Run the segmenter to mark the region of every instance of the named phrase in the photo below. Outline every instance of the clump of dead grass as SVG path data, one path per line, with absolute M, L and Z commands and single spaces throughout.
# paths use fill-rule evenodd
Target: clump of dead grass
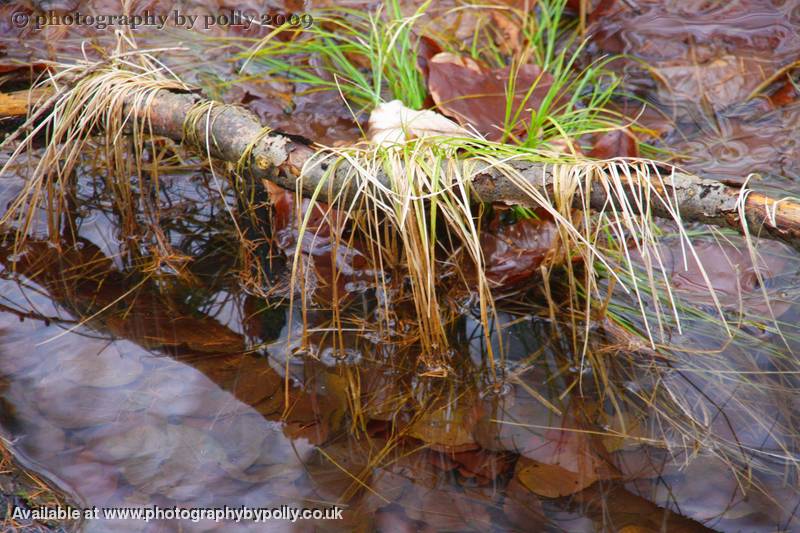
M 158 162 L 155 156 L 146 161 L 143 155 L 147 143 L 154 143 L 148 115 L 142 113 L 160 90 L 188 90 L 188 87 L 149 51 L 138 50 L 134 41 L 119 33 L 117 48 L 99 61 L 86 58 L 73 64 L 51 64 L 47 76 L 38 84 L 53 90 L 54 96 L 36 106 L 20 131 L 26 134 L 13 150 L 0 174 L 7 172 L 23 152 L 33 152 L 37 136 L 46 135 L 48 140 L 28 174 L 24 188 L 0 219 L 0 226 L 13 225 L 16 235 L 16 246 L 20 247 L 33 229 L 37 216 L 45 215 L 48 234 L 55 238 L 64 233 L 75 233 L 75 228 L 63 227 L 71 222 L 66 213 L 78 169 L 87 154 L 99 151 L 106 164 L 105 186 L 111 193 L 122 231 L 127 236 L 138 235 L 142 226 L 140 209 L 144 209 L 154 244 L 154 262 L 147 268 L 156 269 L 164 263 L 179 273 L 186 258 L 174 253 L 157 223 L 158 215 L 148 198 L 158 194 Z M 2 149 L 9 149 L 17 136 L 12 136 L 0 145 Z
M 478 295 L 480 320 L 487 326 L 495 314 L 491 288 L 485 274 L 485 260 L 480 242 L 481 206 L 473 201 L 470 180 L 487 168 L 493 168 L 525 194 L 528 207 L 542 209 L 552 217 L 558 227 L 560 252 L 551 254 L 545 277 L 556 276 L 552 269 L 563 268 L 567 276 L 574 328 L 578 314 L 589 317 L 595 301 L 605 301 L 609 296 L 599 287 L 600 267 L 614 279 L 618 287 L 634 296 L 641 312 L 646 336 L 651 346 L 664 339 L 664 317 L 669 314 L 680 328 L 680 317 L 658 244 L 658 231 L 651 213 L 655 201 L 667 206 L 679 231 L 681 245 L 689 257 L 698 257 L 680 220 L 678 207 L 659 185 L 666 179 L 653 162 L 642 160 L 593 161 L 532 150 L 521 150 L 476 138 L 430 137 L 385 146 L 367 145 L 359 147 L 323 150 L 309 166 L 333 162 L 328 175 L 337 170 L 337 162 L 348 164 L 348 185 L 329 206 L 355 221 L 361 238 L 372 244 L 374 265 L 386 264 L 385 250 L 398 250 L 402 257 L 391 260 L 405 263 L 413 292 L 424 356 L 441 363 L 439 355 L 446 352 L 447 343 L 437 286 L 444 272 L 455 271 L 467 290 Z M 518 170 L 513 162 L 532 162 L 542 165 L 543 175 L 552 174 L 552 194 Z M 600 210 L 592 210 L 589 191 L 599 184 L 607 192 L 608 202 Z M 722 311 L 708 276 L 701 267 L 708 291 L 721 317 Z M 575 348 L 585 354 L 591 320 L 584 321 L 583 346 Z M 297 221 L 303 235 L 310 215 L 308 210 L 304 219 Z M 315 185 L 318 194 L 328 186 L 324 180 Z M 632 275 L 643 264 L 646 278 Z M 299 277 L 297 256 L 294 269 L 295 280 Z M 488 357 L 493 358 L 491 343 L 487 343 Z M 399 239 L 397 244 L 386 242 L 386 238 Z M 666 299 L 654 297 L 664 290 Z M 621 267 L 626 275 L 616 274 Z M 368 215 L 355 217 L 357 211 Z

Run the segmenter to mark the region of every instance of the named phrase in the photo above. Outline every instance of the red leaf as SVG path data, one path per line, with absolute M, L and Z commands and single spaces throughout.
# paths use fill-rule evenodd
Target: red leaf
M 429 64 L 431 60 L 435 55 L 439 54 L 442 50 L 438 43 L 434 40 L 426 36 L 422 36 L 419 41 L 419 45 L 417 55 L 417 65 L 427 82 L 429 74 Z
M 481 244 L 486 260 L 486 274 L 490 281 L 501 286 L 509 286 L 539 274 L 539 268 L 553 248 L 557 235 L 556 225 L 550 220 L 523 219 L 513 224 L 501 225 L 498 214 L 481 235 Z
M 458 120 L 464 125 L 470 125 L 491 140 L 500 140 L 503 136 L 503 128 L 506 117 L 506 92 L 510 75 L 510 68 L 494 69 L 487 69 L 471 58 L 444 52 L 436 55 L 429 62 L 429 75 L 428 84 L 430 93 L 441 112 Z M 515 91 L 512 114 L 519 112 L 519 118 L 513 129 L 516 134 L 524 132 L 524 119 L 530 115 L 532 111 L 538 108 L 552 85 L 552 77 L 536 65 L 527 64 L 520 67 L 515 84 Z M 535 87 L 528 99 L 524 99 L 525 94 L 531 87 Z
M 776 108 L 788 105 L 796 101 L 798 96 L 798 92 L 796 86 L 788 78 L 780 88 L 775 91 L 769 98 L 770 103 Z
M 597 138 L 592 149 L 588 154 L 591 157 L 599 159 L 609 159 L 619 157 L 638 157 L 639 153 L 637 141 L 633 134 L 624 129 L 619 129 L 603 133 Z

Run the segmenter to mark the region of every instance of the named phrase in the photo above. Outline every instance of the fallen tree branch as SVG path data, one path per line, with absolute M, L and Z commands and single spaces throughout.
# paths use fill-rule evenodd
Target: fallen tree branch
M 8 93 L 0 93 L 0 118 L 23 118 L 27 115 L 32 103 L 36 102 L 41 98 L 52 93 L 45 88 L 38 88 L 27 91 L 19 91 Z
M 130 103 L 127 112 L 148 118 L 152 133 L 181 142 L 202 153 L 209 151 L 212 157 L 237 164 L 248 154 L 247 167 L 255 178 L 268 180 L 284 188 L 294 191 L 302 172 L 304 193 L 310 196 L 329 170 L 327 162 L 307 165 L 319 149 L 306 140 L 276 132 L 265 134 L 264 127 L 256 115 L 243 107 L 206 101 L 198 94 L 160 90 L 147 107 L 141 99 Z M 745 227 L 739 214 L 744 213 L 746 227 L 753 234 L 779 239 L 800 250 L 800 202 L 792 198 L 776 199 L 745 188 L 739 188 L 674 170 L 653 186 L 656 191 L 671 199 L 682 221 L 710 224 L 743 232 Z M 501 169 L 478 163 L 470 186 L 481 201 L 531 206 L 530 196 L 509 180 Z M 507 163 L 521 174 L 532 186 L 547 195 L 552 196 L 554 179 L 551 167 L 540 163 L 514 161 Z M 35 98 L 14 93 L 0 96 L 0 103 L 9 101 L 0 116 L 20 115 Z M 344 161 L 329 178 L 330 186 L 321 191 L 321 201 L 329 200 L 328 191 L 336 194 L 345 186 L 350 170 Z M 595 182 L 588 193 L 591 206 L 600 209 L 609 201 L 609 194 L 602 184 Z M 669 206 L 662 202 L 651 202 L 650 208 L 653 215 L 673 219 Z M 187 117 L 200 105 L 206 105 L 207 120 L 197 120 L 187 128 Z M 629 180 L 627 193 L 631 205 L 635 206 L 643 188 Z M 378 176 L 379 181 L 389 183 L 385 176 Z M 576 208 L 581 200 L 576 197 Z

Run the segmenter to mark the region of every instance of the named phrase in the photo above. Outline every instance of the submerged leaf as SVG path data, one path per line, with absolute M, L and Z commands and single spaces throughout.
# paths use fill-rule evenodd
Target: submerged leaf
M 722 109 L 746 100 L 747 96 L 765 79 L 764 72 L 765 60 L 752 57 L 739 57 L 725 54 L 701 64 L 687 64 L 681 60 L 665 64 L 657 69 L 660 79 L 665 80 L 666 87 L 663 89 L 664 99 L 673 98 L 686 101 L 702 99 L 707 101 L 716 109 Z
M 706 240 L 695 242 L 694 247 L 697 259 L 688 250 L 684 253 L 678 244 L 665 241 L 658 248 L 672 287 L 679 297 L 691 303 L 708 305 L 713 302 L 704 275 L 704 271 L 722 307 L 737 310 L 741 308 L 749 314 L 770 317 L 773 313 L 777 318 L 791 307 L 789 300 L 775 296 L 767 307 L 760 285 L 759 274 L 765 281 L 787 272 L 789 268 L 784 244 L 772 242 L 759 243 L 758 268 L 754 266 L 743 239 L 738 237 L 731 237 L 732 241 L 717 242 Z M 635 261 L 640 261 L 640 255 L 635 251 L 631 254 Z
M 789 76 L 768 98 L 771 105 L 776 108 L 786 106 L 796 102 L 800 93 L 797 85 Z
M 455 452 L 471 450 L 478 448 L 472 435 L 475 419 L 468 407 L 460 403 L 455 405 L 449 405 L 443 408 L 432 409 L 420 415 L 408 430 L 408 435 L 429 444 L 432 449 L 447 452 Z
M 473 450 L 469 451 L 461 452 L 451 454 L 452 460 L 458 467 L 458 471 L 461 476 L 472 479 L 479 483 L 484 482 L 488 483 L 496 479 L 510 470 L 513 465 L 512 455 L 504 453 L 496 453 L 484 450 Z
M 485 268 L 487 279 L 499 286 L 510 286 L 539 274 L 539 268 L 554 251 L 554 247 L 557 242 L 558 232 L 556 225 L 552 220 L 531 218 L 520 220 L 512 224 L 501 224 L 497 215 L 481 235 L 480 240 L 486 263 Z
M 556 498 L 569 495 L 582 490 L 591 485 L 600 478 L 594 471 L 573 472 L 557 465 L 542 464 L 523 457 L 518 460 L 515 476 L 517 480 L 535 494 L 549 498 Z
M 537 530 L 544 530 L 547 523 L 539 498 L 531 491 L 514 477 L 509 482 L 506 488 L 506 494 L 504 500 L 503 510 L 505 514 L 505 518 L 521 531 L 536 529 Z

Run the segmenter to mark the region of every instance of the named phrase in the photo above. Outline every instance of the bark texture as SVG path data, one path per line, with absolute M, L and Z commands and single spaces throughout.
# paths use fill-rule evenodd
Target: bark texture
M 34 89 L 30 91 L 19 91 L 8 93 L 0 93 L 0 118 L 22 118 L 26 116 L 32 103 L 50 94 L 50 91 L 43 89 Z

